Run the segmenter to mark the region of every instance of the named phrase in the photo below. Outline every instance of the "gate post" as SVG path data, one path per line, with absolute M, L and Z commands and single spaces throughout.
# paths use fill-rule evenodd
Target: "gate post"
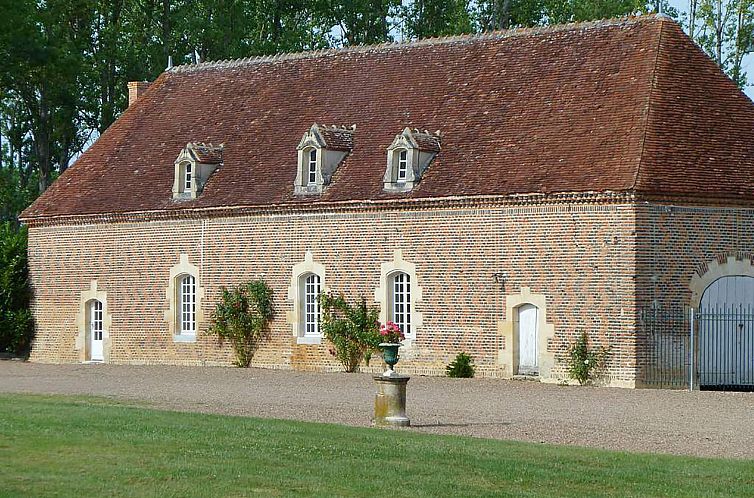
M 692 391 L 694 390 L 695 364 L 696 357 L 695 352 L 695 341 L 694 310 L 693 306 L 690 310 L 690 356 L 689 369 L 690 373 L 689 382 L 689 390 Z

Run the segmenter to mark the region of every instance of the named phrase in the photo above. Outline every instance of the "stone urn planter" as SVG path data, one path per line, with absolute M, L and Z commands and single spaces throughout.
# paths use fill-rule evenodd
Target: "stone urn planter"
M 378 345 L 382 351 L 383 359 L 388 366 L 387 370 L 381 375 L 388 377 L 397 375 L 394 370 L 394 365 L 399 361 L 399 356 L 398 352 L 400 345 L 399 343 L 381 343 Z

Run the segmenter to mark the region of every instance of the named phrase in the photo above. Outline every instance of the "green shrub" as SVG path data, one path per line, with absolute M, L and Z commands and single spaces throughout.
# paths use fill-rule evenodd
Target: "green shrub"
M 238 286 L 230 290 L 223 287 L 221 291 L 221 298 L 212 315 L 212 324 L 207 333 L 218 336 L 221 341 L 229 340 L 234 348 L 237 366 L 248 367 L 259 345 L 269 334 L 269 323 L 273 315 L 272 291 L 263 280 L 255 280 Z
M 366 360 L 367 364 L 371 355 L 381 341 L 378 319 L 379 311 L 378 307 L 368 307 L 363 296 L 358 303 L 353 305 L 346 301 L 343 295 L 335 296 L 323 293 L 319 295 L 319 300 L 322 314 L 320 328 L 325 337 L 333 344 L 334 348 L 331 352 L 343 366 L 346 372 L 355 372 L 362 361 Z
M 7 352 L 18 355 L 25 355 L 29 352 L 33 335 L 33 323 L 29 306 L 31 295 L 28 278 L 27 255 L 27 233 L 25 228 L 17 228 L 13 222 L 0 223 L 0 352 Z
M 568 363 L 568 368 L 569 376 L 581 385 L 585 385 L 594 379 L 597 371 L 603 366 L 608 354 L 607 350 L 602 347 L 593 350 L 589 346 L 588 336 L 586 332 L 581 332 L 579 338 L 569 347 L 568 352 L 569 356 Z
M 454 378 L 473 378 L 475 373 L 475 368 L 472 357 L 464 352 L 460 352 L 456 357 L 446 368 L 447 376 Z

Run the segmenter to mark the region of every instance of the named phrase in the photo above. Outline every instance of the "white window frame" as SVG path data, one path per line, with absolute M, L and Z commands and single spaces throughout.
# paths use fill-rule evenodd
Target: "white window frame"
M 317 148 L 310 148 L 307 153 L 307 168 L 306 172 L 307 176 L 307 185 L 309 186 L 316 185 L 316 181 L 318 161 L 318 152 Z
M 196 335 L 196 280 L 194 276 L 189 274 L 184 274 L 179 276 L 178 289 L 179 293 L 178 300 L 178 314 L 179 334 L 186 336 Z
M 184 179 L 183 192 L 192 192 L 194 170 L 191 162 L 185 162 L 183 166 L 183 175 Z
M 397 154 L 396 183 L 406 183 L 408 174 L 408 150 L 404 148 L 396 150 Z
M 390 291 L 390 304 L 391 320 L 403 331 L 404 335 L 411 337 L 413 336 L 411 317 L 412 313 L 411 300 L 411 283 L 410 275 L 401 271 L 397 271 L 389 274 Z
M 99 341 L 103 340 L 104 328 L 104 312 L 103 303 L 96 299 L 90 301 L 89 309 L 90 315 L 89 319 L 90 333 L 93 340 Z
M 318 297 L 321 292 L 321 277 L 315 273 L 302 274 L 302 298 L 301 307 L 302 311 L 303 337 L 321 337 L 320 327 L 321 313 Z

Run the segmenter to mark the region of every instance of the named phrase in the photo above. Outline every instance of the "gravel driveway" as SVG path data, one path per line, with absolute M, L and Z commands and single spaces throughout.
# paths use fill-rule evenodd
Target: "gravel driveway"
M 549 443 L 579 445 L 621 450 L 754 459 L 754 393 L 696 392 L 567 387 L 530 382 L 489 379 L 454 379 L 416 376 L 408 383 L 408 413 L 414 431 Z M 200 367 L 91 365 L 46 365 L 0 360 L 0 392 L 74 394 L 105 396 L 163 409 L 340 423 L 357 426 L 370 426 L 375 388 L 370 374 L 318 373 L 271 370 Z

